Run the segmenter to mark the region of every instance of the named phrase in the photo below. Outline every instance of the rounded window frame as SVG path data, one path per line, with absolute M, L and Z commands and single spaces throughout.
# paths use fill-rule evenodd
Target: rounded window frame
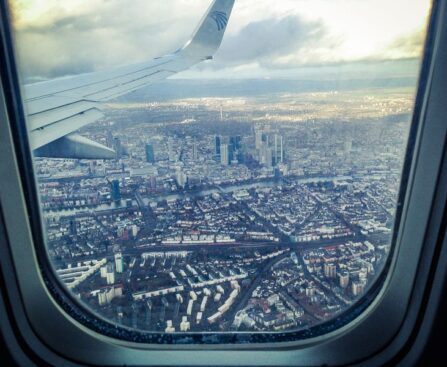
M 373 354 L 389 345 L 406 318 L 408 302 L 402 300 L 410 300 L 420 257 L 414 255 L 430 248 L 430 244 L 424 243 L 426 226 L 414 225 L 422 221 L 428 225 L 431 214 L 431 204 L 435 196 L 437 179 L 444 153 L 443 144 L 433 144 L 445 138 L 446 132 L 440 124 L 442 103 L 434 106 L 429 98 L 447 89 L 440 81 L 447 72 L 442 71 L 442 59 L 447 60 L 445 50 L 439 53 L 438 48 L 442 40 L 447 40 L 447 28 L 442 21 L 446 16 L 445 2 L 435 2 L 428 47 L 433 49 L 431 56 L 426 55 L 423 68 L 421 81 L 426 81 L 426 85 L 420 85 L 415 115 L 419 122 L 413 124 L 417 129 L 413 132 L 414 150 L 407 153 L 408 184 L 401 212 L 400 230 L 395 232 L 395 249 L 389 259 L 389 270 L 376 297 L 354 320 L 324 335 L 300 340 L 275 343 L 235 344 L 144 344 L 120 340 L 106 336 L 88 328 L 73 318 L 50 295 L 53 282 L 42 276 L 42 262 L 39 263 L 36 244 L 44 246 L 40 225 L 40 219 L 33 218 L 37 197 L 25 197 L 32 190 L 34 177 L 29 177 L 30 152 L 23 131 L 24 118 L 20 103 L 20 94 L 15 91 L 15 104 L 11 107 L 7 97 L 1 112 L 3 119 L 21 123 L 22 131 L 5 123 L 0 126 L 0 144 L 3 156 L 8 160 L 7 169 L 14 174 L 9 181 L 0 183 L 0 191 L 11 193 L 0 197 L 9 243 L 20 243 L 20 246 L 12 246 L 10 251 L 23 307 L 24 316 L 38 339 L 43 341 L 59 354 L 81 363 L 118 365 L 122 364 L 147 365 L 148 359 L 155 364 L 209 364 L 209 358 L 218 354 L 218 362 L 230 365 L 253 365 L 265 361 L 268 366 L 295 360 L 306 365 L 317 365 L 326 363 L 335 364 L 353 363 Z M 367 346 L 362 342 L 365 330 L 384 339 Z M 50 329 L 42 315 L 50 313 L 54 318 L 54 326 Z M 99 351 L 96 356 L 82 355 L 78 352 L 83 348 Z M 11 82 L 17 84 L 13 63 L 9 70 Z M 65 344 L 77 339 L 77 346 L 67 348 Z M 342 350 L 353 350 L 351 356 L 342 355 Z M 385 323 L 389 328 L 385 331 L 379 326 Z M 18 209 L 15 205 L 18 201 L 24 204 Z M 404 269 L 408 269 L 410 263 L 411 270 L 404 275 Z M 4 88 L 0 100 L 5 100 Z M 257 352 L 257 358 L 253 359 L 253 350 Z M 424 215 L 418 215 L 422 207 Z M 165 351 L 170 350 L 168 358 Z

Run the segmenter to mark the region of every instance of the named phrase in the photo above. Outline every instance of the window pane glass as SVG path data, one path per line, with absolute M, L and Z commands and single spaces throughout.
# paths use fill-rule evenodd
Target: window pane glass
M 113 323 L 139 330 L 162 332 L 268 332 L 305 330 L 337 318 L 366 296 L 383 268 L 391 249 L 392 234 L 430 4 L 426 1 L 344 0 L 283 1 L 257 0 L 218 2 L 208 12 L 209 0 L 152 2 L 100 1 L 10 1 L 17 54 L 46 242 L 45 247 L 58 278 L 85 308 Z

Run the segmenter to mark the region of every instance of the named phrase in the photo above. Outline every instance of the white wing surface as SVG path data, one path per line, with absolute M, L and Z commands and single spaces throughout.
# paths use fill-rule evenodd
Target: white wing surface
M 115 153 L 112 149 L 73 133 L 84 125 L 95 121 L 102 117 L 102 103 L 127 93 L 131 92 L 177 73 L 183 71 L 204 60 L 210 60 L 220 46 L 235 0 L 214 0 L 205 14 L 191 38 L 183 47 L 174 53 L 160 57 L 150 61 L 103 71 L 56 79 L 23 86 L 23 91 L 27 113 L 27 121 L 31 146 L 35 156 L 40 156 L 60 158 L 78 158 L 107 159 L 115 157 Z

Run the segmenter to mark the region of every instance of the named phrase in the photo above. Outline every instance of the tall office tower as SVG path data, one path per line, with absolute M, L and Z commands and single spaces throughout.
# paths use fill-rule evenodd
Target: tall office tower
M 116 179 L 111 182 L 111 196 L 112 200 L 116 202 L 121 200 L 121 196 L 120 189 L 119 180 L 116 180 Z
M 220 160 L 221 150 L 221 137 L 216 135 L 215 138 L 215 154 L 216 158 Z
M 220 110 L 220 121 L 223 122 L 223 108 L 221 105 Z
M 229 145 L 227 144 L 221 144 L 221 164 L 224 165 L 229 165 L 230 160 L 229 153 Z
M 106 143 L 109 148 L 113 148 L 114 144 L 113 136 L 111 130 L 108 130 L 107 133 L 106 139 Z
M 122 147 L 120 138 L 116 137 L 113 140 L 113 149 L 115 150 L 116 158 L 116 159 L 120 159 L 122 156 Z
M 151 144 L 147 144 L 145 145 L 146 161 L 149 163 L 153 163 L 155 162 L 155 158 L 153 146 Z
M 228 159 L 229 165 L 233 164 L 237 164 L 237 150 L 234 150 L 230 144 L 228 144 Z
M 241 143 L 241 136 L 239 135 L 237 136 L 231 136 L 229 140 L 229 158 L 230 162 L 242 163 L 239 159 L 241 155 L 242 150 Z
M 229 144 L 230 144 L 232 150 L 235 151 L 241 148 L 241 136 L 237 135 L 239 136 L 230 136 L 229 140 Z
M 282 136 L 275 134 L 274 139 L 274 165 L 281 163 L 283 163 L 284 158 L 283 149 L 283 136 Z
M 237 149 L 241 149 L 242 147 L 242 138 L 239 134 L 237 137 L 236 135 L 236 139 Z
M 123 261 L 122 254 L 120 253 L 116 253 L 115 256 L 115 268 L 117 273 L 122 273 L 123 271 Z

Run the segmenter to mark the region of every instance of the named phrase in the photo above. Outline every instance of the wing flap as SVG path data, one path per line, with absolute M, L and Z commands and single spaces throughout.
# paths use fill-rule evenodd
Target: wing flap
M 30 145 L 33 150 L 48 144 L 53 141 L 71 133 L 73 131 L 77 130 L 86 125 L 103 117 L 103 113 L 97 109 L 91 109 L 65 119 L 56 122 L 39 129 L 31 131 L 30 136 Z
M 38 113 L 30 114 L 28 117 L 28 127 L 30 131 L 36 130 L 55 123 L 59 121 L 62 121 L 68 118 L 85 112 L 94 108 L 99 109 L 99 104 L 94 102 L 88 101 L 78 101 L 72 102 L 69 98 L 70 103 L 65 104 L 60 106 L 56 108 L 52 108 L 42 111 Z M 51 98 L 45 98 L 44 101 L 51 102 Z
M 70 97 L 59 95 L 53 95 L 55 96 L 49 95 L 51 96 L 44 97 L 40 99 L 34 100 L 26 100 L 25 106 L 27 111 L 28 117 L 48 110 L 52 110 L 63 107 L 67 105 L 75 103 L 79 101 L 79 98 Z
M 71 135 L 64 136 L 36 150 L 39 157 L 54 157 L 74 159 L 112 159 L 116 157 L 115 151 L 105 146 L 84 137 L 74 134 L 69 134 Z

